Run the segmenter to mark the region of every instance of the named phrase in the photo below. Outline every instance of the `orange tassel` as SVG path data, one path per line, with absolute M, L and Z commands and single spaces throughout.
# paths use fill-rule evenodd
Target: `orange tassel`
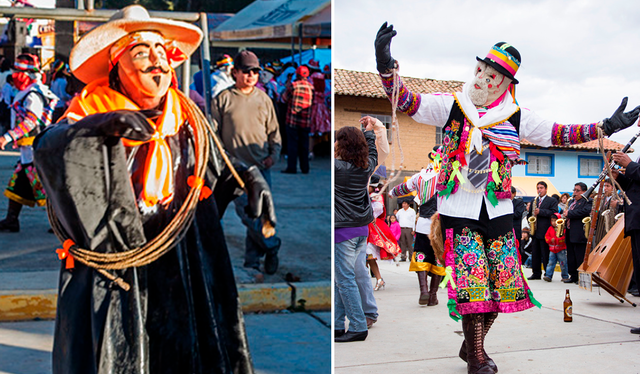
M 187 182 L 190 187 L 200 189 L 202 190 L 200 196 L 199 200 L 201 201 L 205 199 L 209 198 L 212 193 L 211 189 L 208 187 L 204 185 L 204 180 L 193 175 L 188 177 Z
M 75 265 L 73 256 L 70 254 L 69 250 L 71 246 L 75 245 L 75 244 L 71 239 L 67 239 L 63 244 L 63 248 L 59 248 L 55 250 L 58 255 L 59 260 L 66 260 L 66 263 L 65 268 L 68 269 L 73 269 Z

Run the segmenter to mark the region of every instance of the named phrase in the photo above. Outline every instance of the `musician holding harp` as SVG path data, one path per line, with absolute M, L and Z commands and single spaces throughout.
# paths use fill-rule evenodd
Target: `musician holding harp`
M 640 165 L 639 160 L 632 161 L 626 153 L 618 152 L 612 155 L 613 161 L 625 169 L 624 174 L 616 170 L 612 170 L 613 176 L 620 186 L 625 192 L 632 204 L 624 203 L 624 213 L 625 225 L 624 230 L 625 236 L 631 236 L 632 255 L 636 287 L 640 288 Z M 631 329 L 631 333 L 640 334 L 640 327 Z M 639 296 L 637 293 L 633 296 Z
M 449 300 L 447 304 L 449 315 L 456 321 L 462 319 L 462 327 L 465 339 L 458 355 L 467 363 L 467 373 L 497 373 L 496 363 L 488 357 L 484 349 L 484 339 L 499 313 L 519 312 L 532 307 L 537 303 L 522 273 L 516 239 L 513 232 L 513 206 L 510 200 L 511 167 L 524 161 L 520 158 L 520 139 L 524 138 L 541 147 L 572 145 L 597 139 L 599 126 L 608 135 L 632 125 L 638 118 L 640 106 L 626 113 L 626 97 L 611 118 L 597 123 L 583 124 L 563 124 L 543 119 L 530 110 L 520 107 L 514 98 L 517 81 L 515 76 L 521 64 L 521 55 L 515 47 L 505 42 L 496 43 L 483 58 L 477 57 L 472 79 L 463 86 L 462 91 L 451 94 L 421 94 L 410 90 L 397 73 L 398 62 L 392 58 L 390 48 L 392 38 L 397 34 L 394 28 L 384 23 L 378 32 L 374 43 L 377 66 L 385 92 L 392 101 L 392 106 L 405 113 L 417 122 L 442 127 L 444 154 L 436 188 L 439 196 L 437 209 L 440 217 Z M 432 54 L 443 53 L 433 49 Z

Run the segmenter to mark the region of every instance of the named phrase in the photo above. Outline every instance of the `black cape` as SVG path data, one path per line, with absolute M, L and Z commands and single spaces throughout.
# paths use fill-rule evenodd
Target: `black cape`
M 115 272 L 132 286 L 128 293 L 93 270 L 76 261 L 74 270 L 61 269 L 53 353 L 53 373 L 103 374 L 110 373 L 249 373 L 253 372 L 236 286 L 220 220 L 224 208 L 238 192 L 237 185 L 221 160 L 220 153 L 213 147 L 204 184 L 214 190 L 214 195 L 198 204 L 193 222 L 182 240 L 169 252 L 149 265 Z M 177 134 L 167 139 L 172 152 L 175 181 L 175 197 L 168 207 L 149 211 L 138 209 L 136 199 L 142 186 L 140 176 L 148 148 L 148 144 L 126 149 L 119 139 L 100 136 L 92 129 L 63 122 L 50 127 L 38 136 L 34 144 L 36 166 L 58 219 L 69 237 L 82 248 L 103 252 L 119 252 L 140 246 L 160 233 L 182 204 L 189 189 L 186 182 L 194 167 L 193 131 L 186 123 Z

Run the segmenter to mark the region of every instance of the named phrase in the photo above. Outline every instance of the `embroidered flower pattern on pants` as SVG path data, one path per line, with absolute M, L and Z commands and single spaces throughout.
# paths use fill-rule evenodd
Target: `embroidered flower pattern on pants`
M 472 300 L 477 300 L 478 297 L 490 300 L 490 293 L 486 292 L 488 279 L 488 270 L 486 265 L 488 262 L 486 258 L 483 240 L 479 234 L 468 229 L 464 228 L 461 235 L 456 235 L 454 239 L 454 246 L 455 254 L 458 259 L 456 268 L 456 277 L 458 288 L 458 302 L 468 302 Z
M 492 287 L 492 296 L 494 300 L 511 301 L 516 301 L 524 298 L 524 294 L 522 277 L 520 265 L 517 259 L 517 249 L 514 244 L 513 232 L 510 232 L 505 235 L 498 238 L 496 240 L 490 241 L 489 250 L 487 257 L 491 263 L 489 277 L 489 283 Z M 522 289 L 521 292 L 515 292 L 516 289 Z M 505 295 L 509 295 L 509 299 L 505 299 Z

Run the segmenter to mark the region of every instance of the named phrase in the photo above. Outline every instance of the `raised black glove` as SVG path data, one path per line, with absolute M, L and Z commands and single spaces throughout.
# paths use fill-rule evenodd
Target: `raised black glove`
M 150 140 L 155 131 L 146 118 L 154 118 L 159 116 L 161 112 L 154 110 L 133 111 L 129 110 L 118 110 L 110 112 L 94 114 L 86 117 L 77 123 L 76 126 L 82 126 L 88 130 L 92 130 L 91 133 L 97 135 L 121 138 L 122 137 L 133 140 L 140 141 L 146 141 Z
M 632 110 L 625 113 L 624 111 L 627 105 L 628 97 L 624 97 L 621 104 L 611 117 L 607 119 L 603 120 L 603 125 L 602 125 L 604 133 L 609 136 L 616 132 L 631 126 L 637 121 L 640 113 L 640 106 L 638 106 Z
M 276 218 L 273 198 L 269 187 L 257 166 L 254 165 L 245 171 L 242 176 L 244 181 L 248 200 L 248 205 L 245 209 L 248 214 L 253 218 L 261 217 L 271 223 L 271 226 L 275 227 L 277 219 Z
M 377 70 L 381 73 L 387 73 L 389 70 L 394 68 L 395 60 L 391 57 L 390 50 L 391 39 L 398 33 L 393 29 L 393 25 L 388 26 L 386 21 L 381 27 L 377 33 L 376 38 L 374 43 L 376 56 Z

